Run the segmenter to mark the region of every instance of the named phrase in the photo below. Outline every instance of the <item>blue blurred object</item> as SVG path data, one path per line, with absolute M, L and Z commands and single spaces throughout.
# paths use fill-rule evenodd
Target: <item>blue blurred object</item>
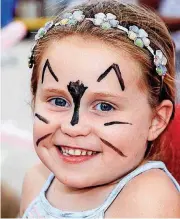
M 14 20 L 14 14 L 17 1 L 18 0 L 1 0 L 1 28 L 2 28 Z

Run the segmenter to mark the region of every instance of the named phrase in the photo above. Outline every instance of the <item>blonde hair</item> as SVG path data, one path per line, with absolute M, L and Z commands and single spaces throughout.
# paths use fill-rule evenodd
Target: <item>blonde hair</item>
M 139 83 L 139 88 L 143 91 L 148 90 L 148 101 L 153 110 L 162 100 L 167 99 L 171 100 L 174 105 L 175 98 L 175 82 L 174 77 L 175 73 L 174 54 L 174 46 L 169 33 L 163 21 L 152 11 L 146 8 L 130 4 L 123 4 L 117 1 L 108 0 L 110 1 L 93 2 L 82 4 L 68 10 L 78 9 L 83 11 L 86 17 L 93 18 L 95 14 L 100 12 L 105 13 L 111 13 L 115 15 L 122 26 L 127 27 L 131 25 L 137 25 L 138 27 L 143 29 L 148 33 L 152 48 L 155 50 L 160 49 L 168 60 L 166 65 L 168 72 L 165 77 L 163 82 L 163 86 L 161 88 L 162 81 L 162 77 L 158 76 L 156 72 L 152 54 L 146 49 L 142 49 L 135 46 L 125 33 L 119 30 L 115 29 L 104 30 L 92 24 L 92 22 L 86 20 L 76 26 L 57 26 L 48 31 L 44 37 L 38 41 L 34 51 L 35 63 L 32 74 L 31 85 L 33 97 L 35 97 L 37 88 L 38 76 L 38 70 L 42 55 L 48 44 L 53 40 L 59 40 L 66 36 L 75 35 L 79 35 L 83 37 L 93 37 L 103 41 L 105 43 L 124 49 L 131 54 L 134 59 L 138 60 L 141 66 L 143 74 Z M 148 158 L 153 160 L 158 159 L 164 160 L 162 159 L 164 144 L 164 137 L 162 133 L 153 143 L 153 148 L 148 155 Z M 60 12 L 60 14 L 56 17 L 55 22 L 57 22 L 61 20 L 64 13 L 68 11 L 67 9 Z M 174 110 L 171 118 L 173 118 Z

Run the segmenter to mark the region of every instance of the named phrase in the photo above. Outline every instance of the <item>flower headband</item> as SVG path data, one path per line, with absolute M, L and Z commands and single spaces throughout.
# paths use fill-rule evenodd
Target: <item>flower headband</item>
M 95 14 L 94 18 L 85 18 L 85 16 L 82 11 L 78 10 L 71 13 L 66 13 L 63 17 L 63 19 L 56 23 L 52 21 L 47 22 L 44 27 L 39 29 L 39 30 L 35 36 L 35 41 L 37 42 L 40 39 L 45 36 L 46 33 L 52 28 L 56 26 L 73 26 L 83 21 L 84 20 L 88 20 L 92 22 L 96 26 L 98 26 L 106 30 L 113 28 L 116 28 L 123 31 L 127 33 L 128 38 L 132 40 L 136 46 L 140 47 L 141 48 L 147 48 L 154 58 L 154 64 L 156 67 L 156 71 L 158 75 L 164 77 L 167 72 L 166 63 L 167 65 L 167 60 L 165 56 L 163 54 L 161 50 L 158 50 L 154 51 L 150 46 L 150 41 L 148 37 L 148 33 L 143 29 L 136 27 L 138 26 L 132 25 L 134 26 L 129 26 L 129 29 L 120 25 L 118 20 L 116 20 L 116 16 L 110 13 L 105 14 L 103 13 L 99 13 Z M 29 68 L 33 68 L 34 62 L 34 49 L 36 45 L 36 42 L 35 44 L 32 49 L 31 52 L 28 63 L 29 64 Z

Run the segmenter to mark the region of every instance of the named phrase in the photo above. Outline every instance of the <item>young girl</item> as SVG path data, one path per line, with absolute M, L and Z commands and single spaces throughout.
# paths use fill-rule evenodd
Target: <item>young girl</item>
M 25 218 L 77 218 L 154 217 L 180 217 L 180 199 L 179 195 L 180 187 L 163 162 L 163 150 L 167 145 L 163 144 L 163 133 L 174 114 L 174 102 L 175 96 L 174 79 L 174 47 L 169 34 L 164 24 L 157 15 L 146 9 L 131 5 L 125 5 L 112 0 L 99 3 L 88 3 L 62 12 L 55 20 L 48 23 L 39 30 L 35 38 L 36 42 L 32 50 L 29 60 L 29 66 L 32 70 L 32 77 L 31 84 L 33 97 L 34 115 L 34 141 L 35 149 L 43 164 L 39 164 L 29 171 L 25 178 L 23 189 L 21 205 L 21 215 Z

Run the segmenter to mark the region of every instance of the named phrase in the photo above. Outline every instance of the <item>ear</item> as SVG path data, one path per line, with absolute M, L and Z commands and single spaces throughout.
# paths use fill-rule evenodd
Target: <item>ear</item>
M 165 100 L 161 102 L 161 104 L 157 107 L 156 107 L 155 111 L 155 115 L 153 116 L 149 130 L 148 137 L 148 141 L 152 141 L 156 139 L 164 130 L 167 126 L 169 122 L 170 118 L 172 114 L 173 109 L 173 105 L 171 101 L 169 100 Z

